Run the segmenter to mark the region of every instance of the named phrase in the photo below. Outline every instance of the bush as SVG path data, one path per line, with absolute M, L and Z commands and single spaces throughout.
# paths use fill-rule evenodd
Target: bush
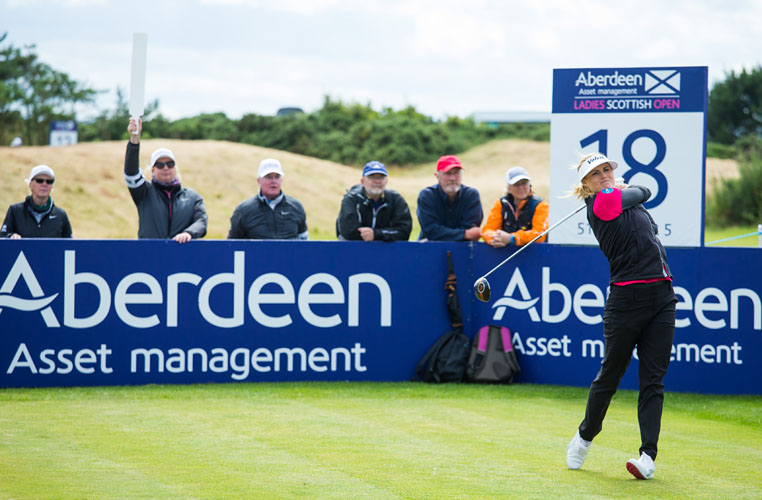
M 762 156 L 758 155 L 754 157 L 749 156 L 741 160 L 739 169 L 740 177 L 736 179 L 724 179 L 716 189 L 707 204 L 707 223 L 713 227 L 724 226 L 751 225 L 762 223 L 762 176 Z
M 736 151 L 735 147 L 723 144 L 709 141 L 707 144 L 706 155 L 708 157 L 724 159 L 733 159 L 736 155 Z

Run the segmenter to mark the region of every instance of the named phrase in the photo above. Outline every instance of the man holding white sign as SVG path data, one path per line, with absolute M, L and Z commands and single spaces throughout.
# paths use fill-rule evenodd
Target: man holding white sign
M 156 238 L 165 239 L 170 238 L 180 243 L 185 243 L 193 239 L 201 238 L 206 234 L 208 218 L 202 196 L 194 190 L 181 185 L 174 154 L 170 149 L 164 148 L 157 149 L 152 153 L 149 165 L 152 174 L 150 182 L 139 169 L 140 135 L 141 121 L 130 117 L 128 129 L 131 135 L 126 150 L 124 173 L 126 182 L 138 210 L 139 218 L 138 238 Z

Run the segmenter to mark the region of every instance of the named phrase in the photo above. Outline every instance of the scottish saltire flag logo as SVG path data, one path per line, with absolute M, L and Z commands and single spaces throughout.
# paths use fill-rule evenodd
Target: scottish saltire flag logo
M 647 94 L 675 95 L 680 93 L 681 75 L 679 71 L 675 70 L 650 70 L 645 72 L 645 80 L 644 89 Z

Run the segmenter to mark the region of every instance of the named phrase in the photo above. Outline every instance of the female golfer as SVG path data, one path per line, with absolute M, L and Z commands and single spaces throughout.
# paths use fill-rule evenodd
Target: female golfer
M 639 480 L 653 478 L 664 396 L 663 380 L 669 363 L 674 333 L 676 301 L 665 251 L 657 236 L 657 226 L 641 204 L 649 199 L 651 193 L 647 188 L 625 185 L 622 180 L 613 178 L 618 164 L 600 153 L 585 156 L 577 167 L 579 185 L 575 187 L 574 194 L 585 201 L 588 221 L 610 265 L 610 292 L 603 314 L 605 350 L 600 370 L 591 385 L 584 419 L 567 448 L 567 464 L 570 469 L 579 469 L 586 458 L 591 442 L 600 431 L 609 404 L 630 361 L 636 346 L 639 363 L 639 384 L 638 417 L 641 438 L 640 457 L 627 462 L 626 469 Z

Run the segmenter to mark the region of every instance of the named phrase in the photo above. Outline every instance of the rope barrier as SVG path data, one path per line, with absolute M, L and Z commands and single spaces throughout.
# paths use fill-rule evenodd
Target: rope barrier
M 750 233 L 726 238 L 705 243 L 706 246 L 712 245 L 724 242 L 754 236 L 758 236 L 762 237 L 762 225 L 758 225 L 758 231 Z

